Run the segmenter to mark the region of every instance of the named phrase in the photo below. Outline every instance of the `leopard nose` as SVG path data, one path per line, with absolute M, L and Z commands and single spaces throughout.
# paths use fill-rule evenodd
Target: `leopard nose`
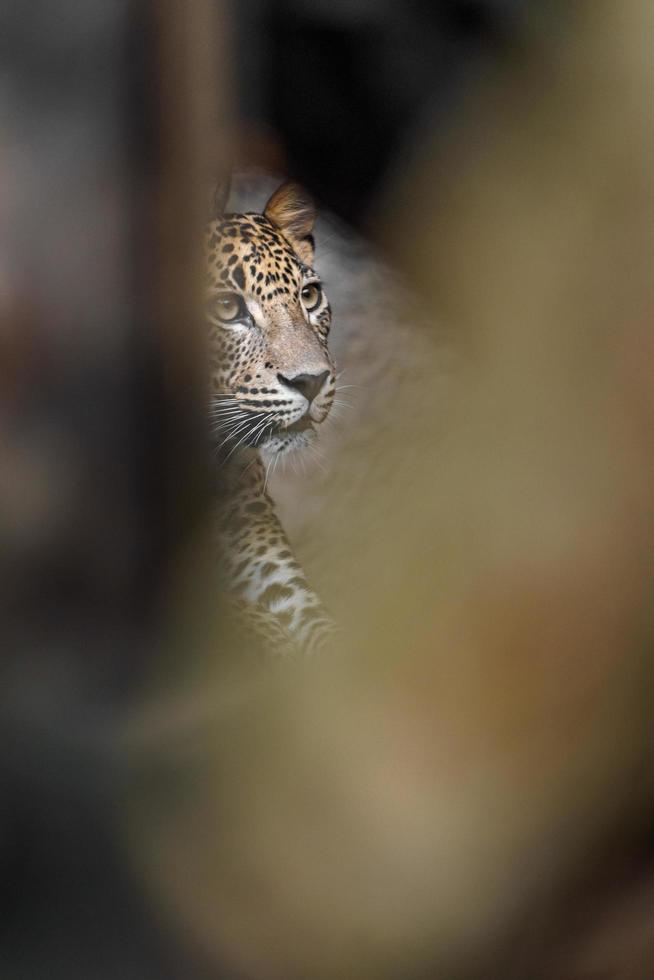
M 307 400 L 310 405 L 321 390 L 330 373 L 327 370 L 317 374 L 299 374 L 289 379 L 282 374 L 278 374 L 278 380 L 285 385 L 300 392 Z

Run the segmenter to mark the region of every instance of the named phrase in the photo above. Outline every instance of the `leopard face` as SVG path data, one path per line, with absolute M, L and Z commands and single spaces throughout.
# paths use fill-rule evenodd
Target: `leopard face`
M 319 277 L 313 267 L 314 247 L 312 233 L 316 215 L 313 204 L 300 188 L 291 183 L 282 185 L 271 198 L 263 213 L 228 214 L 208 226 L 206 239 L 209 277 L 207 318 L 210 342 L 212 419 L 219 450 L 232 454 L 242 446 L 258 447 L 274 455 L 305 446 L 313 437 L 316 426 L 327 418 L 335 393 L 335 370 L 327 345 L 332 313 Z

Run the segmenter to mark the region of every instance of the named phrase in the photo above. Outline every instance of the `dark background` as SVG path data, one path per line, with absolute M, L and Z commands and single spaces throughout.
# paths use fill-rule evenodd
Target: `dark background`
M 322 203 L 355 225 L 362 221 L 387 178 L 422 141 L 455 122 L 465 102 L 467 91 L 497 65 L 521 55 L 527 37 L 539 30 L 538 17 L 559 5 L 533 0 L 355 0 L 249 0 L 231 3 L 230 12 L 236 30 L 233 55 L 239 123 L 274 140 L 286 169 L 312 190 Z M 244 153 L 246 162 L 251 149 L 246 142 Z

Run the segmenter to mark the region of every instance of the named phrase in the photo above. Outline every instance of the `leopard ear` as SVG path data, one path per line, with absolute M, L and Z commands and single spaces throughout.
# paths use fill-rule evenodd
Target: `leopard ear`
M 282 231 L 302 261 L 308 264 L 312 263 L 314 252 L 314 243 L 312 233 L 316 219 L 316 210 L 313 200 L 300 186 L 293 182 L 286 182 L 278 188 L 268 201 L 264 211 L 265 216 Z

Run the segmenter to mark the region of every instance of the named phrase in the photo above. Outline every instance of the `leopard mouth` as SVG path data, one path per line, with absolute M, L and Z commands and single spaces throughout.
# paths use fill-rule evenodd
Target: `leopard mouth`
M 314 424 L 310 418 L 306 415 L 297 421 L 288 426 L 279 430 L 280 434 L 288 433 L 292 434 L 295 433 L 299 433 L 311 430 L 312 432 L 314 429 Z
M 267 427 L 255 436 L 248 444 L 254 447 L 264 447 L 265 445 L 278 439 L 291 438 L 305 434 L 309 435 L 315 431 L 315 423 L 306 415 L 288 426 L 281 423 L 277 423 L 271 427 Z
M 291 436 L 307 432 L 313 432 L 315 429 L 314 423 L 308 415 L 305 415 L 296 421 L 290 424 L 285 424 L 281 422 L 276 423 L 267 433 L 268 437 L 272 438 L 277 437 Z

